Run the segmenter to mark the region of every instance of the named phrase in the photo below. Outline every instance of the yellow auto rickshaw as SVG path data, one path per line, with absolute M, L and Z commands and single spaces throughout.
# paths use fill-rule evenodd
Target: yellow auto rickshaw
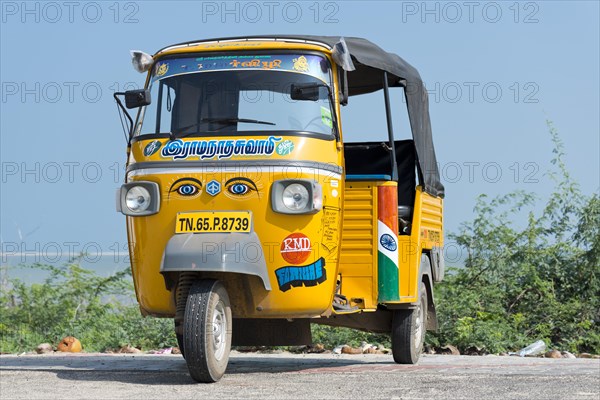
M 343 326 L 367 331 L 391 334 L 394 361 L 415 364 L 420 356 L 426 329 L 436 329 L 433 283 L 443 279 L 443 187 L 440 181 L 432 139 L 427 94 L 417 70 L 397 55 L 385 51 L 365 39 L 316 36 L 253 36 L 192 41 L 166 47 L 152 56 L 138 51 L 131 52 L 135 69 L 148 73 L 144 89 L 115 93 L 115 99 L 129 121 L 126 180 L 118 192 L 117 209 L 125 215 L 133 278 L 141 314 L 174 319 L 175 331 L 192 378 L 200 382 L 218 382 L 226 370 L 231 345 L 299 345 L 311 343 L 310 323 Z M 381 142 L 344 143 L 341 109 L 350 97 L 382 90 L 388 127 L 388 140 Z M 404 88 L 413 140 L 394 140 L 388 88 Z M 139 109 L 134 117 L 126 109 Z

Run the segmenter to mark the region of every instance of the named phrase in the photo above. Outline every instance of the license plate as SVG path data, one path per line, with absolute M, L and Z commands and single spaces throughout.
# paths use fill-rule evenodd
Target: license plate
M 176 221 L 176 233 L 204 233 L 221 232 L 225 233 L 230 232 L 241 232 L 248 233 L 251 229 L 251 213 L 248 211 L 234 211 L 230 212 L 194 212 L 178 213 Z

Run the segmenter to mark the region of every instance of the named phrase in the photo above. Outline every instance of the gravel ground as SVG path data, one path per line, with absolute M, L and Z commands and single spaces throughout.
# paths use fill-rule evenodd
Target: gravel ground
M 235 398 L 252 399 L 256 398 L 309 399 L 317 398 L 354 399 L 389 398 L 407 399 L 600 399 L 600 359 L 554 359 L 487 356 L 423 356 L 417 366 L 396 365 L 390 355 L 276 354 L 244 354 L 233 352 L 227 372 L 218 384 L 195 384 L 188 376 L 185 362 L 181 356 L 171 355 L 52 354 L 46 355 L 0 356 L 0 398 L 5 399 L 147 399 L 193 398 L 212 399 Z

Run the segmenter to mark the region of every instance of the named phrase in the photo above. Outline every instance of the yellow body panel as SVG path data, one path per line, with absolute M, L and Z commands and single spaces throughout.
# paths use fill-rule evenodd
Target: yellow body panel
M 377 218 L 377 187 L 387 185 L 391 182 L 371 181 L 352 182 L 346 181 L 345 186 L 345 197 L 339 272 L 341 277 L 342 294 L 350 300 L 355 299 L 363 301 L 350 303 L 364 310 L 377 308 L 378 299 Z M 400 300 L 396 302 L 386 302 L 386 304 L 417 302 L 418 297 L 421 255 L 424 251 L 443 246 L 443 200 L 422 192 L 421 188 L 417 186 L 413 214 L 413 220 L 410 235 L 398 235 L 398 267 Z
M 422 191 L 421 187 L 417 187 L 413 212 L 413 222 L 410 236 L 399 236 L 402 241 L 401 249 L 405 249 L 401 254 L 399 262 L 400 274 L 400 289 L 401 303 L 411 303 L 418 301 L 419 278 L 421 257 L 423 250 L 431 250 L 434 246 L 443 247 L 443 232 L 442 230 L 443 218 L 442 212 L 443 202 L 442 198 L 436 198 Z
M 294 166 L 294 156 L 312 154 L 326 167 L 339 165 L 336 142 L 302 137 L 287 137 L 294 145 L 295 150 L 286 156 L 291 162 L 257 167 L 243 162 L 219 165 L 213 163 L 206 167 L 182 168 L 164 168 L 156 167 L 135 169 L 129 173 L 129 181 L 150 181 L 159 184 L 161 198 L 160 211 L 155 215 L 127 217 L 129 240 L 132 245 L 132 270 L 140 307 L 149 314 L 171 316 L 176 312 L 173 296 L 167 289 L 160 269 L 165 247 L 176 231 L 177 216 L 189 212 L 216 211 L 252 211 L 253 229 L 260 239 L 272 287 L 270 292 L 265 290 L 258 279 L 250 279 L 247 284 L 252 286 L 252 290 L 228 290 L 231 298 L 235 317 L 314 316 L 327 311 L 331 305 L 336 280 L 342 200 L 341 175 L 321 167 Z M 299 232 L 310 238 L 311 252 L 302 265 L 309 264 L 323 258 L 327 275 L 327 281 L 308 287 L 294 287 L 284 292 L 277 288 L 275 270 L 292 264 L 283 259 L 281 248 L 283 240 L 293 232 Z M 293 215 L 276 213 L 271 209 L 270 198 L 271 183 L 283 179 L 306 179 L 318 182 L 322 186 L 323 198 L 323 209 L 316 214 Z M 221 183 L 221 190 L 215 197 L 203 190 L 193 196 L 183 196 L 176 191 L 176 185 L 182 180 L 192 179 L 202 183 L 204 189 L 208 182 L 215 181 Z M 242 178 L 252 181 L 256 189 L 241 197 L 228 192 L 227 182 Z M 155 157 L 144 157 L 143 150 L 152 140 L 136 142 L 132 148 L 132 156 L 138 161 L 153 161 Z M 234 249 L 237 257 L 253 257 L 255 249 Z M 225 277 L 225 283 L 231 287 L 240 284 L 235 274 L 231 274 L 231 282 Z M 222 140 L 234 139 L 223 136 Z
M 377 222 L 377 186 L 375 182 L 352 182 L 346 181 L 345 185 L 344 208 L 343 216 L 339 273 L 341 277 L 341 293 L 349 299 L 352 306 L 356 306 L 362 309 L 375 309 L 377 305 L 377 265 L 376 261 L 377 247 L 375 231 Z

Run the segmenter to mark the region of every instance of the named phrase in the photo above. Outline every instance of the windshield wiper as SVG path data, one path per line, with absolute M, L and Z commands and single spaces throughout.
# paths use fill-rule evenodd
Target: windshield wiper
M 275 126 L 276 124 L 272 122 L 252 119 L 240 118 L 215 118 L 204 118 L 200 120 L 200 122 L 196 123 L 180 128 L 175 132 L 170 132 L 170 140 L 174 140 L 176 138 L 183 138 L 195 133 L 195 131 L 189 132 L 184 134 L 176 135 L 177 132 L 182 132 L 186 130 L 191 128 L 196 127 L 202 123 L 220 123 L 228 125 L 231 125 L 239 123 L 248 123 L 270 125 Z

